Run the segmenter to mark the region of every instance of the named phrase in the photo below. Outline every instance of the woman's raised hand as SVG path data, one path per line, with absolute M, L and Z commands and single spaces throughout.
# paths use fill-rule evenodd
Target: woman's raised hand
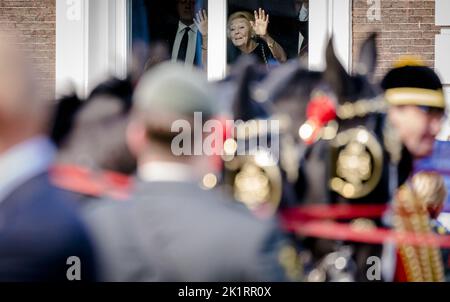
M 261 36 L 263 37 L 267 35 L 267 31 L 269 22 L 269 15 L 265 13 L 266 12 L 262 9 L 260 7 L 258 11 L 255 10 L 254 13 L 255 17 L 255 21 L 250 22 L 253 29 L 256 35 Z

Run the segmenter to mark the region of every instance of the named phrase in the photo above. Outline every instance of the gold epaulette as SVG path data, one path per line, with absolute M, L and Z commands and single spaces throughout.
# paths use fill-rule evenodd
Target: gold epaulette
M 419 173 L 414 176 L 412 180 L 398 189 L 395 195 L 394 204 L 394 227 L 396 231 L 403 232 L 410 232 L 420 234 L 431 234 L 432 232 L 429 213 L 427 209 L 427 200 L 430 198 L 437 198 L 442 197 L 442 193 L 431 191 L 425 186 L 420 185 L 425 182 L 429 184 L 435 182 L 440 182 L 440 175 L 433 173 Z M 405 269 L 407 281 L 412 282 L 440 282 L 444 281 L 444 273 L 442 256 L 439 248 L 434 246 L 424 246 L 402 245 L 399 248 L 400 259 Z

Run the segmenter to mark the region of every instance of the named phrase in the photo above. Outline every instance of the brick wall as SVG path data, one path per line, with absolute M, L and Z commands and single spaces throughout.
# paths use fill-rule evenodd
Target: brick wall
M 380 60 L 377 72 L 378 77 L 382 76 L 390 67 L 397 57 L 404 54 L 421 55 L 428 65 L 434 67 L 434 39 L 439 30 L 434 24 L 435 6 L 435 0 L 380 0 L 381 6 L 380 20 L 370 21 L 367 16 L 370 6 L 367 0 L 353 0 L 353 58 L 356 59 L 362 42 L 372 30 L 378 31 L 380 35 L 378 42 L 380 54 Z M 40 71 L 40 79 L 42 87 L 47 92 L 49 97 L 53 96 L 55 81 L 55 50 L 56 28 L 56 0 L 0 0 L 0 26 L 4 22 L 20 31 L 25 38 L 24 48 L 31 50 L 32 56 Z
M 56 29 L 56 0 L 0 0 L 0 27 L 3 28 L 11 27 L 20 32 L 24 40 L 21 46 L 31 54 L 32 60 L 38 68 L 40 85 L 46 98 L 53 98 L 55 87 L 55 51 Z
M 419 55 L 429 66 L 434 67 L 434 51 L 435 35 L 440 31 L 435 25 L 435 0 L 380 0 L 380 20 L 370 20 L 367 15 L 372 11 L 370 10 L 374 1 L 360 0 L 353 0 L 353 59 L 357 59 L 360 45 L 370 32 L 375 30 L 380 33 L 379 40 L 377 41 L 379 49 L 379 65 L 377 71 L 377 77 L 379 78 L 386 73 L 396 59 L 401 55 Z

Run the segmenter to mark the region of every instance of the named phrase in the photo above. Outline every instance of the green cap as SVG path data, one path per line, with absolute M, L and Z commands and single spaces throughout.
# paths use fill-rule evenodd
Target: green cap
M 155 67 L 145 74 L 144 74 L 135 90 L 133 99 L 135 108 L 142 112 L 148 111 L 153 114 L 166 113 L 175 116 L 193 116 L 194 113 L 201 112 L 206 119 L 216 114 L 217 107 L 214 98 L 214 94 L 212 86 L 207 80 L 205 74 L 199 70 L 178 63 L 166 62 Z

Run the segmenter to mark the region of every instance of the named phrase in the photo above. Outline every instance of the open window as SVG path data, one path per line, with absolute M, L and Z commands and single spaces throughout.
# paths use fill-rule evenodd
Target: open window
M 207 1 L 199 0 L 132 0 L 132 43 L 133 47 L 138 47 L 144 44 L 148 47 L 149 53 L 148 58 L 145 63 L 147 69 L 153 65 L 164 60 L 181 61 L 187 65 L 202 67 L 202 48 L 204 36 L 202 33 L 201 25 L 194 22 L 197 13 L 207 9 Z
M 131 31 L 133 46 L 145 42 L 156 54 L 146 62 L 158 61 L 163 46 L 168 54 L 164 59 L 171 60 L 178 60 L 177 52 L 181 44 L 182 36 L 179 30 L 177 39 L 175 35 L 177 31 L 180 13 L 177 7 L 183 4 L 190 13 L 189 18 L 202 9 L 206 9 L 208 16 L 208 29 L 207 42 L 197 31 L 195 43 L 190 40 L 188 48 L 189 56 L 188 62 L 192 62 L 193 50 L 192 43 L 196 44 L 193 65 L 203 68 L 207 65 L 208 77 L 212 80 L 220 79 L 226 76 L 229 64 L 233 63 L 241 53 L 230 38 L 229 25 L 229 17 L 236 12 L 245 11 L 251 14 L 260 8 L 264 9 L 269 16 L 268 34 L 283 48 L 287 59 L 301 58 L 310 68 L 319 70 L 324 68 L 324 54 L 328 38 L 333 35 L 337 54 L 346 69 L 351 71 L 351 0 L 250 0 L 129 0 L 131 4 Z M 264 53 L 269 55 L 268 64 L 280 64 L 279 60 L 272 60 L 270 48 Z M 203 47 L 208 49 L 204 58 L 202 54 Z M 192 37 L 194 32 L 189 32 Z
M 301 57 L 307 60 L 308 52 L 308 38 L 309 0 L 236 0 L 220 1 L 215 0 L 214 3 L 225 2 L 225 6 L 220 13 L 216 4 L 212 9 L 217 10 L 211 14 L 222 13 L 226 24 L 215 22 L 216 18 L 209 19 L 209 32 L 218 32 L 216 27 L 225 26 L 225 36 L 221 35 L 220 39 L 226 39 L 226 64 L 233 63 L 242 52 L 240 45 L 244 34 L 248 39 L 244 42 L 249 44 L 251 48 L 259 47 L 254 53 L 259 59 L 267 64 L 271 65 L 283 62 L 289 59 Z M 203 56 L 208 45 L 204 40 L 207 35 L 202 33 L 202 25 L 193 21 L 197 13 L 206 10 L 209 15 L 207 0 L 131 0 L 132 14 L 132 46 L 146 44 L 151 52 L 146 62 L 147 68 L 153 64 L 163 60 L 182 61 L 189 65 L 204 67 L 206 60 Z M 254 31 L 260 20 L 255 21 L 254 14 L 259 8 L 264 9 L 265 15 L 269 15 L 267 30 L 268 41 Z M 248 16 L 246 33 L 243 33 L 237 25 L 242 18 L 229 19 L 237 14 Z M 212 56 L 218 55 L 216 50 Z M 249 22 L 255 22 L 252 27 Z M 205 52 L 207 56 L 210 52 Z
M 271 65 L 281 63 L 287 59 L 292 59 L 301 57 L 307 61 L 308 51 L 309 0 L 262 0 L 258 1 L 252 0 L 228 0 L 227 27 L 227 63 L 233 63 L 242 52 L 254 54 L 261 62 Z M 284 54 L 284 60 L 280 60 L 282 54 Z M 260 34 L 267 34 L 264 37 Z M 263 10 L 263 15 L 259 14 Z M 252 48 L 256 48 L 253 52 Z
M 91 87 L 95 87 L 99 80 L 107 74 L 124 78 L 130 71 L 130 65 L 132 61 L 131 50 L 139 50 L 139 45 L 149 46 L 153 51 L 153 57 L 143 56 L 141 69 L 146 64 L 164 59 L 164 48 L 168 54 L 166 58 L 172 55 L 174 42 L 170 42 L 173 38 L 166 38 L 165 43 L 158 43 L 169 31 L 168 23 L 173 27 L 177 12 L 174 0 L 101 0 L 95 1 L 81 0 L 79 1 L 56 1 L 57 14 L 56 65 L 56 92 L 65 90 L 66 81 L 73 81 L 81 95 L 87 95 Z M 324 69 L 324 52 L 327 41 L 331 34 L 335 37 L 335 49 L 345 68 L 351 71 L 352 29 L 351 24 L 352 0 L 319 0 L 309 1 L 308 10 L 299 13 L 300 0 L 194 0 L 194 12 L 204 8 L 208 10 L 208 36 L 207 43 L 202 44 L 202 39 L 197 36 L 195 53 L 198 59 L 201 46 L 207 45 L 208 78 L 212 80 L 223 79 L 227 73 L 227 62 L 233 61 L 233 50 L 227 37 L 227 25 L 228 17 L 237 10 L 253 10 L 260 7 L 264 8 L 270 14 L 269 32 L 286 50 L 287 58 L 294 58 L 303 37 L 301 56 L 308 59 L 308 64 L 311 69 Z

